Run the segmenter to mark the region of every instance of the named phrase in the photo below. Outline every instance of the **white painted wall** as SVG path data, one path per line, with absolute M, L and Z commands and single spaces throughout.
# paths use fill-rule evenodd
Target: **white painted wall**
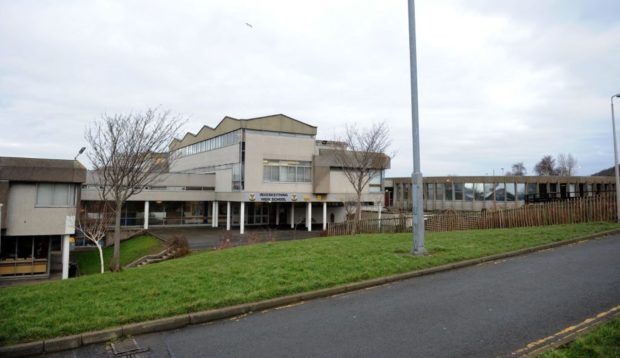
M 36 184 L 16 183 L 11 183 L 9 188 L 8 203 L 2 210 L 7 210 L 7 223 L 6 236 L 12 236 L 35 235 L 61 235 L 65 234 L 66 222 L 68 216 L 76 217 L 76 207 L 60 208 L 41 208 L 35 207 L 36 203 Z

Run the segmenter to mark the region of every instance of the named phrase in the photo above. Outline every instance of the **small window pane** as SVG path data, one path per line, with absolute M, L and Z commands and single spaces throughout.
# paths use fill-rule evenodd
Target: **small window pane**
M 474 184 L 472 183 L 465 183 L 464 186 L 464 197 L 466 201 L 473 201 L 474 197 Z
M 474 186 L 474 200 L 479 201 L 485 200 L 484 199 L 484 193 L 483 184 L 481 183 L 475 183 Z
M 517 186 L 517 200 L 523 201 L 525 196 L 525 184 L 521 183 L 518 183 Z
M 490 183 L 485 183 L 484 186 L 484 200 L 490 201 L 494 200 L 494 184 Z
M 516 198 L 515 183 L 506 183 L 506 200 L 509 201 L 515 201 Z
M 42 183 L 37 185 L 37 206 L 51 206 L 53 202 L 53 184 L 44 184 Z
M 464 190 L 464 184 L 460 183 L 455 183 L 454 186 L 454 200 L 463 200 L 464 194 L 463 196 Z
M 443 201 L 444 199 L 444 185 L 443 183 L 439 183 L 437 184 L 436 185 L 436 200 Z
M 453 188 L 452 183 L 446 183 L 445 186 L 445 199 L 446 201 L 450 201 L 454 200 L 453 197 Z

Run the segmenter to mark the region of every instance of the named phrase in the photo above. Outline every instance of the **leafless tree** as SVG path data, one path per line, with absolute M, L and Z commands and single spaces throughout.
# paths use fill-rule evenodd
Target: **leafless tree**
M 390 158 L 386 153 L 390 145 L 389 130 L 385 123 L 373 124 L 369 129 L 360 129 L 354 125 L 347 125 L 344 136 L 338 140 L 342 145 L 337 147 L 333 152 L 336 165 L 341 168 L 344 175 L 352 186 L 355 193 L 356 207 L 355 218 L 356 224 L 361 217 L 361 200 L 363 191 L 369 184 L 372 179 L 381 174 L 383 170 L 388 168 L 390 163 Z
M 551 176 L 559 174 L 555 166 L 555 159 L 550 155 L 546 155 L 535 165 L 534 170 L 539 176 Z
M 345 199 L 343 201 L 344 211 L 345 209 L 346 220 L 348 220 L 354 218 L 356 213 L 357 203 L 356 197 L 352 195 L 347 195 Z
M 517 162 L 512 165 L 512 170 L 507 172 L 506 175 L 509 176 L 525 176 L 527 172 L 523 162 Z
M 571 153 L 565 155 L 564 153 L 560 153 L 557 158 L 558 162 L 558 166 L 557 171 L 558 171 L 558 175 L 563 176 L 572 176 L 576 174 L 577 160 L 573 157 Z
M 105 239 L 107 232 L 113 221 L 110 212 L 108 202 L 102 202 L 101 209 L 95 216 L 89 217 L 85 214 L 78 217 L 76 228 L 82 235 L 96 246 L 99 253 L 101 273 L 104 273 L 104 262 L 101 241 Z
M 104 114 L 100 120 L 92 123 L 85 133 L 85 138 L 92 148 L 88 153 L 88 157 L 94 167 L 94 172 L 99 180 L 100 190 L 99 194 L 102 201 L 112 201 L 111 209 L 114 215 L 114 246 L 113 255 L 110 265 L 112 271 L 120 271 L 120 227 L 122 206 L 130 197 L 141 192 L 143 188 L 157 180 L 158 176 L 167 171 L 167 161 L 174 159 L 166 157 L 167 147 L 185 120 L 175 116 L 171 116 L 169 111 L 161 111 L 157 109 L 149 109 L 142 113 L 137 113 L 108 115 Z

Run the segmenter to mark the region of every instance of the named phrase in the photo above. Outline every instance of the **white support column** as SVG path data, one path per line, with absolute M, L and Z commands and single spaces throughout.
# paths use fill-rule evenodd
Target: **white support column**
M 327 228 L 327 202 L 323 202 L 323 221 L 322 230 L 326 230 Z
M 69 276 L 69 256 L 70 244 L 69 239 L 70 241 L 70 235 L 63 235 L 62 240 L 62 279 L 67 279 Z
M 311 219 L 312 217 L 311 213 L 312 207 L 312 203 L 310 202 L 308 202 L 307 207 L 306 224 L 308 232 L 310 232 L 312 227 L 311 225 L 312 225 Z
M 295 223 L 295 203 L 291 203 L 291 229 L 294 229 Z
M 212 226 L 213 228 L 217 227 L 217 223 L 216 222 L 217 218 L 216 207 L 216 201 L 213 201 L 212 204 Z
M 219 201 L 216 201 L 215 204 L 215 226 L 216 228 L 219 227 Z
M 246 203 L 242 202 L 240 204 L 240 234 L 242 235 L 244 234 L 245 216 L 245 204 Z
M 227 202 L 226 221 L 226 230 L 229 231 L 230 231 L 231 221 L 231 202 L 229 201 Z
M 276 205 L 276 226 L 279 226 L 280 207 L 280 205 L 278 202 Z
M 144 230 L 148 230 L 149 224 L 149 201 L 145 201 L 144 204 Z

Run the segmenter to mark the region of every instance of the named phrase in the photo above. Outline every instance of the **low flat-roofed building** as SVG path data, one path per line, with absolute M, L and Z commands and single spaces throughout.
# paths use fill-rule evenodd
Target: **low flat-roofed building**
M 449 209 L 467 211 L 480 211 L 484 209 L 501 209 L 516 208 L 529 203 L 544 201 L 568 199 L 577 197 L 598 195 L 603 192 L 610 192 L 615 191 L 615 178 L 598 176 L 440 176 L 432 177 L 423 177 L 424 211 L 432 211 Z M 396 209 L 405 210 L 410 210 L 412 205 L 411 198 L 411 177 L 395 177 L 386 179 L 386 206 Z
M 0 157 L 0 221 L 0 278 L 47 277 L 54 272 L 61 272 L 64 279 L 68 276 L 69 250 L 69 238 L 75 231 L 75 221 L 80 194 L 80 185 L 86 180 L 86 168 L 75 160 L 62 160 L 8 157 Z

